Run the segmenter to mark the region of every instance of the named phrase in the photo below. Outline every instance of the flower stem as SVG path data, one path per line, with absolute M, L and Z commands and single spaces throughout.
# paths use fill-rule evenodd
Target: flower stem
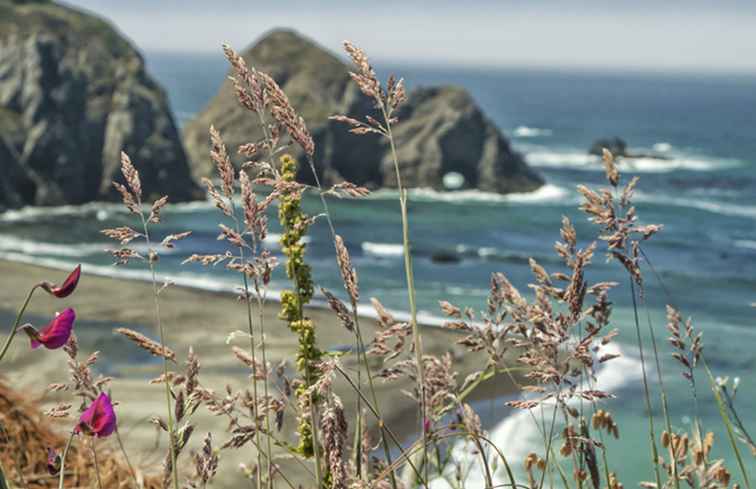
M 66 444 L 63 452 L 61 456 L 61 463 L 59 475 L 59 482 L 58 489 L 64 489 L 64 485 L 65 463 L 67 455 L 72 443 L 75 434 L 76 433 L 72 432 Z
M 242 271 L 244 293 L 247 312 L 248 331 L 250 342 L 250 352 L 253 358 L 252 373 L 253 402 L 252 413 L 254 418 L 253 422 L 256 429 L 257 444 L 260 445 L 260 430 L 258 424 L 259 417 L 258 408 L 259 405 L 258 400 L 257 377 L 258 375 L 256 361 L 256 350 L 251 300 L 248 279 L 246 273 Z M 262 455 L 259 449 L 257 451 L 257 461 L 259 469 L 259 474 L 257 478 L 257 488 L 261 489 L 262 485 Z M 243 247 L 240 250 L 240 261 L 244 264 L 245 257 Z M 270 478 L 270 464 L 268 464 L 268 478 Z M 263 365 L 263 369 L 267 368 Z
M 97 456 L 97 452 L 95 446 L 95 442 L 96 438 L 94 436 L 91 441 L 91 450 L 93 455 L 93 459 L 98 487 L 98 489 L 103 489 L 101 478 L 99 465 Z
M 17 332 L 17 329 L 35 291 L 39 287 L 39 283 L 30 290 L 22 306 L 18 312 L 13 326 L 7 337 L 5 342 L 0 353 L 0 363 L 8 351 L 8 350 Z
M 169 450 L 172 466 L 172 472 L 174 489 L 179 489 L 177 459 L 175 441 L 175 427 L 171 402 L 172 395 L 169 381 L 168 380 L 168 359 L 163 355 L 161 355 L 166 399 L 167 417 L 167 422 L 169 434 Z M 161 320 L 159 297 L 159 292 L 155 267 L 151 251 L 147 259 L 151 275 L 151 280 L 153 288 L 153 293 L 155 316 L 155 321 L 159 334 L 161 348 L 165 351 L 166 346 L 164 329 Z M 149 233 L 147 221 L 144 217 L 144 214 L 140 214 L 143 226 L 144 234 L 147 246 L 150 250 L 152 245 Z
M 136 472 L 131 462 L 124 445 L 118 429 L 116 426 L 115 432 L 116 438 L 120 449 L 123 455 L 133 481 L 135 489 L 139 487 L 136 476 Z

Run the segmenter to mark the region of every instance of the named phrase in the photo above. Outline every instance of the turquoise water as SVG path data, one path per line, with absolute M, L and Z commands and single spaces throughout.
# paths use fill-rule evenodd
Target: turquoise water
M 643 223 L 663 223 L 666 229 L 644 247 L 673 297 L 667 297 L 651 273 L 646 271 L 648 310 L 663 352 L 662 375 L 670 395 L 673 426 L 687 430 L 695 411 L 687 385 L 669 356 L 664 329 L 663 305 L 671 300 L 704 331 L 705 355 L 716 375 L 742 378 L 738 402 L 744 422 L 756 433 L 756 380 L 750 374 L 756 365 L 756 310 L 749 305 L 756 300 L 756 115 L 756 79 L 722 76 L 572 73 L 541 71 L 466 71 L 377 66 L 380 71 L 391 68 L 407 78 L 409 84 L 456 83 L 469 89 L 491 118 L 544 176 L 549 184 L 536 193 L 501 196 L 472 192 L 445 194 L 421 190 L 412 193 L 410 208 L 419 307 L 424 315 L 439 316 L 437 300 L 483 308 L 491 272 L 502 271 L 523 291 L 531 278 L 526 258 L 532 256 L 553 272 L 561 265 L 552 250 L 563 214 L 571 218 L 584 245 L 597 231 L 577 210 L 576 184 L 603 185 L 602 165 L 584 154 L 594 138 L 620 135 L 637 151 L 656 151 L 670 157 L 667 161 L 637 160 L 623 167 L 625 176 L 641 176 L 636 202 Z M 137 268 L 114 269 L 102 249 L 110 246 L 99 233 L 100 228 L 130 224 L 130 217 L 112 205 L 91 205 L 47 211 L 28 209 L 0 216 L 0 257 L 63 265 L 81 261 L 94 272 L 140 274 Z M 395 192 L 382 191 L 367 200 L 330 203 L 336 226 L 347 242 L 360 275 L 363 298 L 374 296 L 393 309 L 406 309 L 399 210 Z M 606 404 L 620 425 L 621 440 L 609 442 L 610 461 L 627 487 L 652 478 L 648 457 L 647 429 L 629 291 L 624 284 L 613 293 L 615 326 L 622 330 L 618 340 L 625 358 L 602 371 L 599 381 L 619 398 Z M 160 231 L 167 234 L 191 228 L 193 236 L 160 261 L 162 271 L 199 286 L 219 288 L 234 286 L 234 278 L 219 270 L 179 264 L 189 254 L 222 251 L 216 239 L 218 214 L 208 203 L 197 203 L 170 207 Z M 226 69 L 222 59 L 197 56 L 147 55 L 152 71 L 166 87 L 179 121 L 186 121 L 213 96 Z M 510 416 L 500 402 L 483 410 L 493 438 L 518 463 L 534 447 L 532 420 Z M 320 222 L 313 227 L 308 253 L 318 283 L 334 291 L 342 291 L 326 227 Z M 715 455 L 727 457 L 732 473 L 737 471 L 703 372 L 699 372 L 699 414 L 706 428 L 716 431 Z M 617 265 L 604 263 L 599 253 L 588 276 L 590 281 L 626 280 Z M 458 262 L 438 263 L 431 258 L 440 252 L 457 256 Z M 321 212 L 318 200 L 309 197 L 304 204 L 311 213 Z M 643 338 L 649 342 L 645 311 L 641 310 Z M 756 472 L 753 457 L 745 456 L 750 471 Z M 273 288 L 284 287 L 281 275 L 275 278 Z M 661 424 L 660 405 L 656 401 L 654 415 Z

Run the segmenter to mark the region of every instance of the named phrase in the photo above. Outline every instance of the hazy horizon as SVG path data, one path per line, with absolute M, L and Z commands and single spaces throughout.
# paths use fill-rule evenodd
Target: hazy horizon
M 528 3 L 481 1 L 472 7 L 445 0 L 433 4 L 431 13 L 427 7 L 390 0 L 377 5 L 335 1 L 315 9 L 311 3 L 295 0 L 266 4 L 244 3 L 219 0 L 212 4 L 166 0 L 157 6 L 145 0 L 137 0 L 124 4 L 115 0 L 68 0 L 67 4 L 89 10 L 110 20 L 144 52 L 218 53 L 221 43 L 227 42 L 239 49 L 245 48 L 266 32 L 277 27 L 292 28 L 337 53 L 343 39 L 349 39 L 362 47 L 375 59 L 399 63 L 421 63 L 427 65 L 485 68 L 547 68 L 583 70 L 756 74 L 756 4 L 742 0 L 723 2 L 713 5 L 699 0 L 669 2 L 659 7 L 650 1 L 605 3 L 590 1 L 563 8 L 537 0 Z

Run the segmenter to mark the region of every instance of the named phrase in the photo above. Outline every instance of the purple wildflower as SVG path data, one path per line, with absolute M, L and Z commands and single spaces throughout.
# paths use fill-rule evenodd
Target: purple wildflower
M 109 396 L 103 392 L 97 398 L 82 414 L 79 422 L 74 431 L 77 433 L 82 433 L 100 438 L 106 437 L 112 434 L 116 428 L 116 416 Z
M 68 341 L 72 332 L 74 322 L 76 318 L 75 311 L 71 308 L 67 308 L 62 313 L 57 313 L 54 319 L 44 328 L 38 332 L 32 325 L 28 324 L 21 326 L 18 330 L 23 330 L 29 337 L 31 341 L 31 348 L 34 349 L 44 346 L 49 349 L 56 349 L 65 345 Z

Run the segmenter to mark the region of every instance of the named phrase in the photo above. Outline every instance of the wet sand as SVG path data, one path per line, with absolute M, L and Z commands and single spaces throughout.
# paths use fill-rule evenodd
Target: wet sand
M 35 294 L 24 318 L 40 327 L 58 310 L 73 306 L 77 315 L 76 330 L 82 346 L 81 357 L 96 349 L 101 352 L 100 371 L 113 377 L 112 394 L 116 402 L 120 430 L 131 459 L 146 471 L 159 468 L 166 448 L 150 421 L 152 416 L 165 416 L 164 388 L 147 382 L 161 373 L 161 363 L 146 356 L 127 340 L 112 333 L 113 328 L 123 326 L 138 329 L 155 339 L 152 285 L 144 282 L 88 275 L 85 268 L 76 293 L 65 299 L 56 299 L 42 292 Z M 174 286 L 160 293 L 161 316 L 166 332 L 168 345 L 174 350 L 181 366 L 191 346 L 201 360 L 200 384 L 221 393 L 227 384 L 239 388 L 249 384 L 248 373 L 233 355 L 226 338 L 233 330 L 247 331 L 246 308 L 231 294 Z M 18 336 L 0 367 L 0 376 L 14 388 L 42 400 L 45 406 L 68 398 L 66 393 L 52 395 L 44 391 L 48 384 L 67 381 L 66 355 L 62 351 L 30 350 L 27 338 Z M 0 260 L 0 315 L 3 339 L 30 287 L 42 280 L 61 282 L 66 272 Z M 416 404 L 401 392 L 412 388 L 407 380 L 376 384 L 377 396 L 386 424 L 400 436 L 408 436 L 415 432 L 419 422 Z M 425 353 L 437 355 L 449 352 L 453 355 L 459 383 L 468 375 L 485 367 L 485 356 L 468 353 L 455 344 L 459 334 L 434 327 L 423 327 Z M 268 360 L 274 365 L 284 359 L 293 360 L 297 345 L 296 337 L 278 317 L 279 303 L 268 302 L 263 309 Z M 318 343 L 324 351 L 353 344 L 355 336 L 343 328 L 330 310 L 312 307 L 306 312 L 316 325 Z M 246 447 L 241 450 L 223 450 L 215 487 L 237 487 L 242 481 L 238 463 L 253 463 L 254 450 Z M 213 432 L 216 443 L 221 444 L 228 439 L 226 418 L 213 416 L 202 406 L 191 419 L 196 426 L 192 447 L 196 447 L 206 432 Z M 501 376 L 480 385 L 471 400 L 493 399 L 514 393 L 515 388 L 508 378 Z M 338 377 L 334 388 L 342 398 L 351 422 L 358 396 L 342 377 Z M 279 462 L 290 478 L 309 486 L 309 475 L 300 466 L 284 459 Z M 365 341 L 372 339 L 377 323 L 372 318 L 362 318 L 360 324 Z M 353 353 L 341 358 L 346 370 L 355 373 L 357 364 Z M 296 421 L 288 418 L 280 437 L 294 442 L 291 433 Z M 233 343 L 243 348 L 249 345 L 248 338 L 237 338 Z M 61 430 L 70 429 L 71 419 L 61 422 Z

